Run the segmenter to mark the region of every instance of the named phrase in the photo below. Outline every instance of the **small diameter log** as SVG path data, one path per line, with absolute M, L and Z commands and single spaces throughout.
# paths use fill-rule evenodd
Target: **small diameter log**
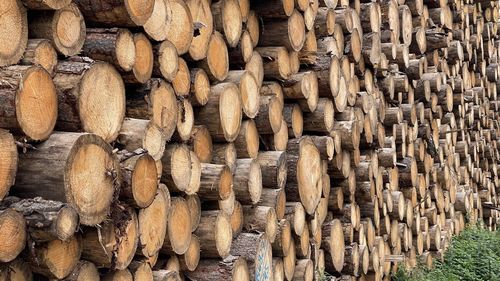
M 186 252 L 181 256 L 180 257 L 180 266 L 183 271 L 194 271 L 197 267 L 199 263 L 200 259 L 200 243 L 198 237 L 192 234 L 189 246 Z
M 222 211 L 202 211 L 199 225 L 197 229 L 194 233 L 200 240 L 200 249 L 203 256 L 208 258 L 212 257 L 217 258 L 221 257 L 224 258 L 228 256 L 231 248 L 232 238 L 232 230 L 230 217 Z
M 304 18 L 301 13 L 296 10 L 295 9 L 287 20 L 266 21 L 263 25 L 263 29 L 266 32 L 260 38 L 259 45 L 264 47 L 269 46 L 285 46 L 288 50 L 300 51 L 304 45 L 305 39 L 305 25 Z
M 143 281 L 144 280 L 152 280 L 153 278 L 153 272 L 151 266 L 147 261 L 143 260 L 139 261 L 132 261 L 128 268 L 129 268 L 130 271 L 133 277 L 133 280 Z
M 224 1 L 213 2 L 211 6 L 211 10 L 214 21 L 214 28 L 223 34 L 229 47 L 236 47 L 240 39 L 242 31 L 242 17 L 238 0 L 226 0 Z
M 238 159 L 236 162 L 236 167 L 234 172 L 233 183 L 233 190 L 237 199 L 242 198 L 240 199 L 250 198 L 253 204 L 256 204 L 260 199 L 262 191 L 262 172 L 261 167 L 258 161 L 255 159 L 244 158 L 246 159 Z
M 2 208 L 7 207 L 16 210 L 24 216 L 29 234 L 31 239 L 36 242 L 45 242 L 58 239 L 63 241 L 67 240 L 75 234 L 79 224 L 78 215 L 74 209 L 66 204 L 56 201 L 45 200 L 39 197 L 32 199 L 25 199 L 21 200 L 15 197 L 7 197 L 2 203 Z
M 213 31 L 214 25 L 213 17 L 211 9 L 210 1 L 206 0 L 188 0 L 186 2 L 192 15 L 193 23 L 201 26 L 195 26 L 194 32 L 195 33 L 191 42 L 188 53 L 191 58 L 196 61 L 203 59 L 206 57 L 209 42 Z
M 314 277 L 314 267 L 313 263 L 311 259 L 301 259 L 297 261 L 295 268 L 293 280 L 297 280 L 312 281 Z
M 281 128 L 282 121 L 283 117 L 283 110 L 284 106 L 283 101 L 283 97 L 281 87 L 278 83 L 271 82 L 270 84 L 264 84 L 260 89 L 260 101 L 259 112 L 254 119 L 258 130 L 260 134 L 273 134 L 278 132 Z
M 178 108 L 179 112 L 178 111 L 177 129 L 173 136 L 173 141 L 179 141 L 184 142 L 190 140 L 193 129 L 194 123 L 194 118 L 193 107 L 188 99 L 183 99 L 178 102 L 179 104 Z
M 322 172 L 321 157 L 319 151 L 311 138 L 305 136 L 300 142 L 298 152 L 298 156 L 294 155 L 288 155 L 287 160 L 287 166 L 288 164 L 290 174 L 287 178 L 287 182 L 297 183 L 300 198 L 305 210 L 309 214 L 313 214 L 318 204 L 321 197 L 322 187 Z
M 211 94 L 210 81 L 207 74 L 203 69 L 199 68 L 191 68 L 190 71 L 191 79 L 190 77 L 191 84 L 190 91 L 191 103 L 196 106 L 204 106 L 208 101 Z
M 212 162 L 216 164 L 220 164 L 227 165 L 230 169 L 233 174 L 236 167 L 237 154 L 233 143 L 226 143 L 228 144 L 215 145 L 214 143 Z
M 39 65 L 46 70 L 52 76 L 54 73 L 54 69 L 57 64 L 57 53 L 55 49 L 49 40 L 45 39 L 30 39 L 27 44 L 26 49 L 20 62 L 20 64 L 27 65 Z
M 150 205 L 156 195 L 158 183 L 157 182 L 158 174 L 154 158 L 147 154 L 138 153 L 140 154 L 138 155 L 133 152 L 131 157 L 125 160 L 120 163 L 123 181 L 122 182 L 120 192 L 120 198 L 125 202 L 132 206 L 140 208 L 144 208 Z
M 123 75 L 123 79 L 126 83 L 130 84 L 145 83 L 151 78 L 153 70 L 154 62 L 153 46 L 147 36 L 142 33 L 137 33 L 133 35 L 133 40 L 135 48 L 135 57 L 134 64 L 132 68 L 132 72 L 125 75 Z
M 282 151 L 268 151 L 264 152 L 259 152 L 257 159 L 261 167 L 262 179 L 262 183 L 263 187 L 270 188 L 275 188 L 279 189 L 285 187 L 287 176 L 287 169 L 286 152 Z
M 160 184 L 158 188 L 158 192 L 152 203 L 147 207 L 139 211 L 138 219 L 139 221 L 139 243 L 140 253 L 147 258 L 150 257 L 155 256 L 162 247 L 167 232 L 168 214 L 170 207 L 170 195 L 166 185 Z
M 99 273 L 97 267 L 92 263 L 84 260 L 80 260 L 73 270 L 68 276 L 61 280 L 68 281 L 81 281 L 85 280 L 94 281 L 99 281 L 100 279 Z
M 118 136 L 117 139 L 117 144 L 123 146 L 124 149 L 128 151 L 135 151 L 139 149 L 145 149 L 148 154 L 156 161 L 160 159 L 163 155 L 166 143 L 166 138 L 161 128 L 153 123 L 152 121 L 139 119 L 125 118 Z
M 141 95 L 138 99 L 134 97 L 127 100 L 126 113 L 128 117 L 143 119 L 147 120 L 150 119 L 156 125 L 161 128 L 166 139 L 169 140 L 175 131 L 178 118 L 178 105 L 174 90 L 170 84 L 161 79 L 151 79 L 138 90 L 148 94 Z
M 4 198 L 8 194 L 11 187 L 15 183 L 16 174 L 18 166 L 18 154 L 16 144 L 12 135 L 6 130 L 0 129 L 0 162 L 3 164 L 0 168 L 0 200 Z
M 6 28 L 6 32 L 0 36 L 0 45 L 4 46 L 0 52 L 0 66 L 4 66 L 18 63 L 22 56 L 27 45 L 28 37 L 28 29 L 27 12 L 21 0 L 10 0 L 4 2 L 1 8 L 4 22 L 9 24 Z
M 254 50 L 259 53 L 262 58 L 264 71 L 264 78 L 269 79 L 280 79 L 278 80 L 288 79 L 292 73 L 290 66 L 290 57 L 288 52 L 285 47 L 259 47 Z
M 277 233 L 278 225 L 275 209 L 273 207 L 259 206 L 243 206 L 243 217 L 244 215 L 243 229 L 249 232 L 257 232 L 264 233 L 270 241 L 274 241 Z
M 232 192 L 233 180 L 233 176 L 228 166 L 224 165 L 215 164 L 211 164 L 201 163 L 201 171 L 200 188 L 197 194 L 204 200 L 225 200 L 229 198 Z
M 47 139 L 52 132 L 56 122 L 58 113 L 56 88 L 52 79 L 47 71 L 39 66 L 21 66 L 17 65 L 4 68 L 0 70 L 0 76 L 2 81 L 0 84 L 0 127 L 11 130 L 12 132 L 24 135 L 31 140 L 38 141 Z
M 229 257 L 222 261 L 218 259 L 201 259 L 197 267 L 194 271 L 190 272 L 184 272 L 187 277 L 191 280 L 196 281 L 202 281 L 200 280 L 208 281 L 231 280 L 238 280 L 247 281 L 251 280 L 250 277 L 247 262 L 244 257 Z
M 242 107 L 238 87 L 233 83 L 221 83 L 211 87 L 212 93 L 206 105 L 196 110 L 195 115 L 195 123 L 198 125 L 205 125 L 209 130 L 211 135 L 214 140 L 224 140 L 231 142 L 237 138 L 241 125 Z
M 33 274 L 29 266 L 25 261 L 19 258 L 11 262 L 3 264 L 3 267 L 0 273 L 0 280 L 5 281 L 15 280 L 18 281 L 26 281 L 33 280 Z
M 173 81 L 179 69 L 179 58 L 175 47 L 170 41 L 166 40 L 160 43 L 153 46 L 154 61 L 153 64 L 153 71 L 152 75 L 155 77 L 162 77 L 170 82 Z
M 167 148 L 161 160 L 163 165 L 162 170 L 163 170 L 162 175 L 161 181 L 171 188 L 174 188 L 179 191 L 184 191 L 188 190 L 191 179 L 192 173 L 191 157 L 189 148 L 185 145 L 172 145 Z
M 241 98 L 242 108 L 243 111 L 248 118 L 254 118 L 259 113 L 260 99 L 259 86 L 257 81 L 251 71 L 245 70 L 230 70 L 224 82 L 230 82 L 234 83 L 238 85 Z
M 254 121 L 251 118 L 250 120 L 246 120 L 242 122 L 241 127 L 239 133 L 237 137 L 233 142 L 235 146 L 238 157 L 243 158 L 251 158 L 255 159 L 258 155 L 259 151 L 259 134 L 256 126 Z
M 118 162 L 113 155 L 111 146 L 101 138 L 92 134 L 70 133 L 53 133 L 48 140 L 37 146 L 37 149 L 21 155 L 17 177 L 16 184 L 12 191 L 13 195 L 32 198 L 38 196 L 48 199 L 69 203 L 78 213 L 82 224 L 87 225 L 94 225 L 103 221 L 108 215 L 114 194 L 119 186 L 120 170 Z M 38 175 L 35 179 L 34 174 Z
M 109 28 L 111 29 L 97 28 L 87 29 L 86 36 L 81 55 L 89 57 L 95 60 L 101 60 L 112 64 L 119 69 L 123 71 L 131 71 L 135 64 L 136 56 L 136 50 L 132 33 L 127 29 Z
M 15 259 L 25 247 L 27 235 L 26 222 L 22 214 L 12 209 L 7 209 L 0 212 L 0 237 L 2 238 L 0 246 L 0 261 L 4 263 L 5 262 L 9 262 Z
M 327 271 L 331 271 L 336 270 L 337 272 L 341 272 L 344 265 L 344 256 L 345 252 L 344 235 L 343 227 L 341 221 L 335 218 L 333 221 L 325 223 L 322 227 L 322 247 L 325 251 L 325 267 Z
M 114 1 L 106 0 L 91 1 L 85 0 L 79 0 L 75 2 L 79 4 L 80 8 L 85 16 L 85 19 L 96 25 L 115 26 L 143 26 L 153 13 L 154 4 L 154 0 L 143 0 L 139 1 L 125 0 Z
M 242 256 L 248 261 L 250 265 L 249 267 L 251 271 L 253 270 L 255 280 L 273 280 L 272 263 L 272 246 L 266 235 L 262 234 L 246 233 L 241 233 L 233 242 L 231 249 L 231 255 L 236 256 Z
M 304 122 L 303 130 L 307 132 L 325 133 L 327 134 L 333 129 L 334 125 L 334 107 L 333 103 L 330 99 L 326 98 L 321 98 L 318 100 L 318 104 L 315 111 L 311 112 L 304 110 L 303 116 Z
M 227 77 L 229 69 L 229 59 L 227 46 L 224 40 L 223 35 L 216 31 L 211 35 L 210 43 L 209 41 L 208 48 L 206 58 L 199 62 L 198 65 L 201 68 L 205 70 L 211 80 L 222 81 Z
M 67 241 L 55 240 L 45 243 L 39 244 L 34 246 L 30 255 L 28 255 L 27 259 L 33 272 L 43 275 L 49 278 L 55 278 L 60 279 L 64 278 L 70 274 L 79 262 L 82 251 L 82 241 L 80 235 L 75 235 Z
M 162 247 L 162 251 L 167 252 L 174 252 L 180 255 L 186 253 L 190 245 L 192 228 L 191 223 L 191 219 L 189 207 L 185 199 L 181 197 L 172 197 L 167 220 L 167 236 L 166 236 Z
M 28 25 L 30 38 L 41 38 L 50 40 L 58 52 L 66 56 L 70 56 L 77 55 L 81 50 L 85 40 L 86 27 L 84 18 L 79 8 L 75 3 L 72 3 L 58 10 L 38 11 L 30 14 L 30 24 Z
M 125 115 L 125 89 L 123 81 L 121 77 L 114 67 L 106 63 L 100 62 L 95 62 L 89 59 L 80 58 L 77 60 L 68 60 L 60 62 L 56 67 L 56 74 L 54 78 L 54 82 L 59 94 L 59 113 L 57 127 L 59 130 L 70 131 L 76 131 L 83 130 L 101 136 L 105 141 L 110 142 L 116 139 Z
M 168 5 L 168 1 L 162 0 L 146 0 L 151 3 L 153 7 L 150 15 L 142 25 L 145 31 L 153 40 L 158 41 L 164 41 L 167 39 L 167 35 L 169 27 L 170 18 L 167 13 L 171 12 Z
M 86 228 L 82 237 L 82 244 L 83 248 L 82 257 L 87 260 L 91 261 L 99 267 L 106 267 L 121 270 L 126 269 L 134 257 L 138 244 L 139 238 L 138 219 L 135 210 L 131 208 L 127 208 L 122 211 L 116 210 L 112 216 L 112 220 L 106 222 L 97 228 Z

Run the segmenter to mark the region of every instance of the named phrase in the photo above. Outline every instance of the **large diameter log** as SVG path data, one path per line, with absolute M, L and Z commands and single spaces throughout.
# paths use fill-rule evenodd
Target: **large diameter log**
M 246 233 L 241 233 L 233 242 L 231 249 L 231 255 L 236 256 L 242 256 L 250 263 L 250 267 L 253 271 L 255 280 L 273 280 L 272 265 L 272 247 L 266 235 L 262 234 Z
M 20 64 L 27 65 L 39 65 L 45 69 L 52 76 L 54 72 L 54 69 L 57 64 L 57 53 L 50 40 L 44 39 L 30 39 L 28 41 L 26 49 L 20 62 Z
M 229 142 L 233 141 L 237 138 L 241 125 L 242 107 L 238 87 L 233 83 L 221 83 L 211 87 L 212 93 L 206 105 L 195 111 L 195 122 L 199 125 L 205 125 L 209 130 L 211 135 L 214 140 L 221 140 L 225 139 Z
M 120 170 L 119 165 L 112 153 L 112 147 L 101 138 L 92 134 L 70 133 L 55 133 L 46 141 L 27 153 L 21 155 L 16 183 L 12 191 L 13 195 L 32 198 L 38 196 L 48 199 L 69 203 L 78 213 L 82 224 L 87 225 L 94 225 L 103 221 L 109 213 L 114 193 L 119 185 Z M 36 179 L 33 175 L 37 175 Z
M 138 228 L 138 221 L 136 211 L 130 207 L 122 211 L 116 210 L 111 217 L 113 219 L 106 222 L 98 228 L 86 228 L 82 237 L 82 244 L 83 248 L 82 257 L 94 263 L 99 267 L 104 267 L 122 270 L 127 268 L 135 254 L 138 244 L 139 237 Z
M 0 238 L 2 238 L 0 245 L 0 262 L 9 262 L 15 259 L 25 247 L 27 235 L 26 222 L 22 214 L 12 209 L 8 209 L 0 212 Z
M 56 88 L 52 79 L 47 71 L 39 66 L 19 66 L 17 65 L 4 68 L 0 70 L 0 76 L 2 80 L 0 84 L 0 127 L 7 129 L 25 136 L 29 139 L 38 141 L 47 139 L 52 132 L 56 122 L 58 113 Z
M 160 184 L 157 195 L 151 204 L 146 208 L 140 210 L 138 215 L 139 225 L 139 243 L 141 252 L 146 258 L 155 256 L 162 247 L 166 235 L 168 222 L 167 220 L 170 207 L 170 193 L 165 185 Z
M 244 257 L 230 257 L 222 261 L 217 259 L 201 259 L 197 267 L 194 271 L 190 272 L 185 272 L 186 276 L 191 280 L 196 281 L 211 281 L 228 280 L 232 280 L 251 281 L 250 277 L 247 262 Z
M 232 235 L 232 231 L 230 217 L 222 211 L 202 211 L 201 217 L 199 225 L 197 229 L 194 233 L 200 240 L 200 249 L 203 257 L 213 257 L 217 258 L 222 257 L 224 258 L 228 256 L 231 248 Z
M 30 24 L 28 25 L 30 38 L 42 38 L 51 40 L 58 52 L 66 56 L 77 55 L 81 50 L 85 40 L 86 28 L 84 18 L 79 8 L 75 3 L 72 3 L 59 10 L 38 11 L 30 15 Z
M 55 278 L 60 279 L 64 278 L 70 274 L 79 262 L 82 251 L 82 243 L 80 235 L 75 235 L 67 241 L 54 240 L 46 243 L 35 245 L 32 251 L 32 254 L 28 255 L 28 261 L 33 272 L 43 275 L 49 278 Z
M 208 47 L 213 30 L 214 26 L 213 17 L 211 9 L 210 1 L 206 0 L 188 0 L 186 2 L 188 6 L 191 13 L 193 19 L 193 23 L 199 23 L 202 25 L 195 30 L 195 35 L 192 40 L 189 49 L 189 56 L 194 60 L 200 60 L 205 58 L 207 53 Z
M 70 60 L 59 63 L 56 67 L 56 74 L 54 78 L 54 83 L 59 93 L 59 112 L 57 128 L 66 131 L 77 131 L 81 130 L 98 135 L 108 142 L 115 140 L 119 132 L 125 113 L 125 89 L 123 81 L 121 77 L 114 67 L 106 63 L 82 59 L 77 61 Z
M 21 200 L 15 197 L 7 197 L 2 203 L 3 206 L 13 209 L 23 214 L 24 219 L 26 220 L 27 230 L 29 233 L 31 239 L 36 242 L 45 242 L 58 239 L 63 241 L 67 240 L 75 234 L 79 224 L 78 215 L 74 209 L 66 204 L 56 201 L 45 200 L 39 197 L 32 199 L 25 199 Z
M 182 254 L 186 253 L 190 245 L 192 228 L 191 225 L 191 220 L 189 207 L 185 199 L 179 197 L 175 197 L 171 199 L 171 203 L 167 219 L 167 235 L 165 238 L 162 249 L 167 252 L 173 251 L 177 254 Z
M 136 50 L 132 33 L 126 29 L 110 28 L 112 29 L 94 28 L 92 29 L 87 29 L 85 41 L 82 50 L 82 55 L 92 58 L 92 59 L 105 61 L 124 71 L 130 71 L 134 67 L 136 56 Z
M 0 129 L 0 163 L 3 163 L 0 167 L 0 200 L 4 198 L 8 194 L 10 187 L 14 184 L 17 170 L 18 166 L 18 157 L 17 148 L 13 137 L 8 131 Z
M 131 157 L 125 160 L 120 163 L 122 174 L 122 182 L 120 192 L 120 197 L 127 203 L 132 206 L 143 208 L 149 206 L 152 202 L 156 194 L 158 185 L 157 181 L 158 175 L 155 160 L 148 154 L 139 153 L 139 154 L 132 153 Z
M 110 0 L 99 0 L 97 1 L 81 0 L 76 1 L 85 17 L 85 19 L 94 25 L 119 26 L 143 26 L 153 13 L 154 4 L 154 0 L 141 0 L 137 1 L 131 0 L 120 0 L 116 1 Z
M 264 32 L 260 37 L 259 44 L 264 47 L 269 46 L 286 46 L 289 50 L 300 51 L 304 45 L 305 39 L 305 28 L 304 17 L 296 9 L 287 20 L 265 22 L 263 28 Z

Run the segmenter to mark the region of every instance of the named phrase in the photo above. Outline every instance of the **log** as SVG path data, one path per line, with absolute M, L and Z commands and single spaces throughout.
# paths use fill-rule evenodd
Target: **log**
M 27 153 L 21 155 L 18 170 L 16 183 L 12 190 L 12 194 L 25 198 L 41 197 L 51 200 L 66 202 L 76 210 L 80 218 L 80 223 L 87 225 L 94 225 L 100 223 L 107 217 L 113 200 L 113 196 L 120 184 L 120 170 L 118 162 L 112 153 L 112 148 L 101 138 L 94 134 L 66 133 L 53 133 L 46 141 Z M 99 193 L 99 200 L 96 199 L 95 195 Z M 34 174 L 38 175 L 35 179 Z
M 287 176 L 287 170 L 286 153 L 281 151 L 269 151 L 267 152 L 260 152 L 257 159 L 261 167 L 262 175 L 262 183 L 263 187 L 268 188 L 275 188 L 280 189 L 285 187 Z
M 33 272 L 43 275 L 49 278 L 53 278 L 62 279 L 69 275 L 78 264 L 82 251 L 82 243 L 80 235 L 75 235 L 67 241 L 54 240 L 46 243 L 39 244 L 34 246 L 32 253 L 27 259 Z
M 105 141 L 110 142 L 116 139 L 120 129 L 125 113 L 125 90 L 123 81 L 116 69 L 107 63 L 99 62 L 95 62 L 88 59 L 83 58 L 76 60 L 68 60 L 59 62 L 56 68 L 56 74 L 54 78 L 54 83 L 59 94 L 58 117 L 57 129 L 67 131 L 79 131 L 81 130 L 101 136 Z
M 210 41 L 208 47 L 206 58 L 202 60 L 198 63 L 198 67 L 199 67 L 205 70 L 211 80 L 222 81 L 227 77 L 229 69 L 229 59 L 227 47 L 223 39 L 223 35 L 216 31 L 211 35 Z
M 166 143 L 166 138 L 161 128 L 153 123 L 152 121 L 132 118 L 125 118 L 118 136 L 117 139 L 117 144 L 128 151 L 134 151 L 143 149 L 156 161 L 160 160 L 164 152 Z
M 181 197 L 172 197 L 171 202 L 167 219 L 167 234 L 163 243 L 162 251 L 167 252 L 174 252 L 180 255 L 185 254 L 190 246 L 191 238 L 191 232 L 192 230 L 190 212 L 189 207 L 185 199 Z
M 21 200 L 15 197 L 9 197 L 4 199 L 1 208 L 9 208 L 15 210 L 23 215 L 30 238 L 32 240 L 36 242 L 46 242 L 58 239 L 64 241 L 66 241 L 74 235 L 77 230 L 79 222 L 78 219 L 78 215 L 74 209 L 66 204 L 55 201 L 45 200 L 39 197 L 32 199 L 25 199 Z
M 228 256 L 231 248 L 232 232 L 230 217 L 221 211 L 202 211 L 201 216 L 200 223 L 197 229 L 194 233 L 200 240 L 200 250 L 203 254 L 203 256 L 208 258 L 212 257 L 217 258 L 221 257 L 224 258 Z
M 4 263 L 12 261 L 17 257 L 24 248 L 26 243 L 27 235 L 26 222 L 22 214 L 12 209 L 7 209 L 0 212 L 0 236 L 6 238 L 5 242 L 1 243 L 0 246 L 1 251 L 0 257 L 0 261 Z
M 241 125 L 242 106 L 240 100 L 238 87 L 233 83 L 221 83 L 211 87 L 212 93 L 209 100 L 205 106 L 195 111 L 195 123 L 198 125 L 205 125 L 208 129 L 213 139 L 217 141 L 225 139 L 229 142 L 233 141 L 237 138 Z
M 246 260 L 242 257 L 231 257 L 222 261 L 215 259 L 202 259 L 194 271 L 185 273 L 190 280 L 197 281 L 206 280 L 206 281 L 229 280 L 250 280 L 249 271 Z
M 200 188 L 198 194 L 202 199 L 207 200 L 225 200 L 229 198 L 233 190 L 233 176 L 228 166 L 224 165 L 214 164 L 207 164 L 203 163 L 201 166 L 202 170 L 201 171 Z
M 237 200 L 246 198 L 250 198 L 253 204 L 256 204 L 260 199 L 262 192 L 262 170 L 259 162 L 255 159 L 245 158 L 247 159 L 237 159 L 236 163 L 236 167 L 234 172 L 233 183 L 233 190 L 235 194 Z
M 244 257 L 252 266 L 249 267 L 253 270 L 255 280 L 272 280 L 272 247 L 266 235 L 255 234 L 251 233 L 242 233 L 233 241 L 233 245 L 231 248 L 231 255 Z
M 0 274 L 0 280 L 6 281 L 9 280 L 33 280 L 33 274 L 29 266 L 26 262 L 19 258 L 11 262 L 4 265 L 5 267 Z
M 165 185 L 160 184 L 158 188 L 158 192 L 152 203 L 147 207 L 140 210 L 138 215 L 139 231 L 139 243 L 138 252 L 147 258 L 155 256 L 161 248 L 165 239 L 167 230 L 168 218 L 167 218 L 170 208 L 170 193 Z
M 10 0 L 10 1 L 4 3 L 6 4 L 2 9 L 5 16 L 5 22 L 11 23 L 8 28 L 8 32 L 1 36 L 0 41 L 5 48 L 0 51 L 0 66 L 15 64 L 21 59 L 26 48 L 28 40 L 28 30 L 27 11 L 23 4 L 20 0 Z
M 213 17 L 211 9 L 210 1 L 204 0 L 189 0 L 185 2 L 188 6 L 191 13 L 193 19 L 193 23 L 198 23 L 202 26 L 194 29 L 195 35 L 194 35 L 190 45 L 188 54 L 194 61 L 200 60 L 205 58 L 207 54 L 208 46 L 214 28 L 214 24 Z
M 16 175 L 18 166 L 18 157 L 17 148 L 13 137 L 8 131 L 1 129 L 0 132 L 0 157 L 2 164 L 0 171 L 0 200 L 4 198 L 8 194 L 11 187 L 15 182 Z
M 259 42 L 260 46 L 266 47 L 271 46 L 284 46 L 290 50 L 299 51 L 301 50 L 304 44 L 305 40 L 305 27 L 304 18 L 298 10 L 294 10 L 288 19 L 279 21 L 280 20 L 265 22 L 264 21 L 263 28 L 266 32 L 260 38 Z
M 29 38 L 41 38 L 50 40 L 58 52 L 66 56 L 70 56 L 77 55 L 81 50 L 85 40 L 86 34 L 86 25 L 82 14 L 77 4 L 72 3 L 58 10 L 53 10 L 37 11 L 31 14 L 30 15 L 30 23 L 28 26 Z
M 86 20 L 95 25 L 118 26 L 128 26 L 126 27 L 143 26 L 153 13 L 153 8 L 155 8 L 153 0 L 143 0 L 139 1 L 123 0 L 116 1 L 104 0 L 95 1 L 81 0 L 76 1 L 85 17 Z
M 158 185 L 157 181 L 158 175 L 154 158 L 148 154 L 138 153 L 133 153 L 129 159 L 127 154 L 124 160 L 120 162 L 122 178 L 123 179 L 120 191 L 120 196 L 123 201 L 132 206 L 140 208 L 145 208 L 151 204 L 156 194 Z
M 223 34 L 229 47 L 236 47 L 240 39 L 242 31 L 242 16 L 239 5 L 238 0 L 225 0 L 212 3 L 211 7 L 211 11 L 213 16 L 214 22 L 214 28 Z
M 133 279 L 133 277 L 130 271 L 131 270 L 125 269 L 123 270 L 113 270 L 108 272 L 102 276 L 102 280 L 105 281 L 117 281 L 121 280 L 128 281 L 132 281 Z
M 90 28 L 87 29 L 85 41 L 82 50 L 81 55 L 97 60 L 102 60 L 114 65 L 117 68 L 125 72 L 133 70 L 136 60 L 136 50 L 132 33 L 128 29 L 111 28 L 107 29 L 103 28 Z
M 4 68 L 0 71 L 2 79 L 0 86 L 0 127 L 8 129 L 17 134 L 24 136 L 29 140 L 39 141 L 47 139 L 54 129 L 58 114 L 56 88 L 52 79 L 47 71 L 39 66 L 21 66 L 17 65 Z M 38 89 L 45 89 L 39 92 Z
M 134 257 L 138 244 L 139 238 L 138 219 L 135 210 L 131 208 L 127 208 L 122 211 L 115 210 L 111 216 L 112 220 L 104 223 L 98 228 L 86 228 L 82 237 L 82 257 L 92 262 L 99 267 L 105 267 L 120 270 L 126 269 Z
M 55 49 L 50 41 L 46 39 L 29 39 L 25 50 L 21 60 L 19 64 L 28 65 L 39 65 L 47 71 L 51 76 L 54 74 L 54 69 L 57 64 L 57 53 Z
M 178 105 L 174 91 L 170 84 L 161 79 L 152 79 L 138 90 L 139 91 L 148 93 L 137 97 L 134 96 L 127 100 L 126 111 L 127 116 L 129 117 L 141 119 L 150 119 L 157 126 L 161 128 L 166 139 L 169 140 L 172 136 L 176 128 L 179 110 Z

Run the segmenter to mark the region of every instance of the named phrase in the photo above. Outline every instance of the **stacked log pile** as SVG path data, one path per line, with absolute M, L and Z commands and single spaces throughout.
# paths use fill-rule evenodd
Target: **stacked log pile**
M 479 222 L 493 232 L 500 223 L 499 141 L 500 101 L 497 96 L 500 71 L 499 9 L 497 2 L 461 0 L 381 0 L 377 1 L 295 0 L 2 0 L 0 7 L 0 183 L 0 280 L 289 280 L 388 280 L 398 266 L 414 267 L 419 259 L 429 266 L 444 255 L 452 236 L 460 233 L 468 222 Z

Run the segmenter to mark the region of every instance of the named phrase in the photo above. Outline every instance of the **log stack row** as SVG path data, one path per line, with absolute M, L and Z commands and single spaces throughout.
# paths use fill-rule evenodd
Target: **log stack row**
M 387 280 L 399 266 L 415 267 L 419 258 L 430 267 L 435 259 L 441 259 L 453 235 L 459 234 L 470 221 L 494 231 L 500 223 L 499 140 L 500 48 L 498 2 L 462 0 L 382 0 L 376 1 L 310 0 L 3 0 L 0 6 L 0 242 L 0 280 L 290 280 Z

